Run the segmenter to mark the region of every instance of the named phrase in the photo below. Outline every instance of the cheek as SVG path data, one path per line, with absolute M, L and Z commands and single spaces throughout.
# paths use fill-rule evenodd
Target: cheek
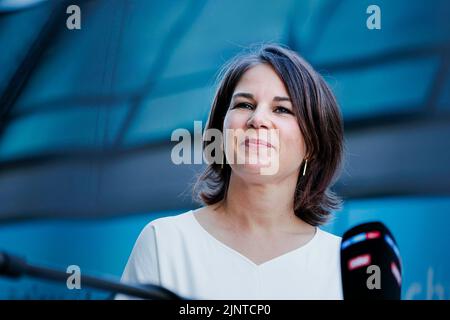
M 224 121 L 224 126 L 223 124 L 224 129 L 229 128 L 233 128 L 235 129 L 240 128 L 244 128 L 246 123 L 245 116 L 242 115 L 231 111 L 226 114 Z
M 236 146 L 236 139 L 235 135 L 236 133 L 236 129 L 240 129 L 244 128 L 245 124 L 242 115 L 238 115 L 237 113 L 230 112 L 226 114 L 223 125 L 223 138 L 227 149 L 227 153 L 230 157 L 235 152 Z
M 299 127 L 297 125 L 288 127 L 280 133 L 281 137 L 282 157 L 291 159 L 295 159 L 297 161 L 301 162 L 306 153 L 306 146 L 301 132 Z

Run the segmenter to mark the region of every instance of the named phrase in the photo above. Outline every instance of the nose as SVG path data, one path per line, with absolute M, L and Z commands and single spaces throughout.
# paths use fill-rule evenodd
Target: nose
M 257 106 L 255 110 L 251 115 L 247 122 L 247 126 L 250 128 L 255 128 L 253 129 L 260 128 L 264 128 L 268 129 L 272 127 L 272 125 L 270 120 L 266 112 L 262 106 Z

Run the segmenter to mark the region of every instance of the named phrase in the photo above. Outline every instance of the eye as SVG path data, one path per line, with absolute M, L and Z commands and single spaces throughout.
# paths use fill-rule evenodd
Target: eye
M 279 106 L 277 107 L 276 107 L 275 111 L 278 113 L 284 113 L 293 114 L 290 110 L 284 107 L 280 106 Z
M 253 107 L 254 106 L 249 103 L 245 103 L 247 102 L 243 103 L 239 103 L 233 108 L 239 108 L 252 109 Z

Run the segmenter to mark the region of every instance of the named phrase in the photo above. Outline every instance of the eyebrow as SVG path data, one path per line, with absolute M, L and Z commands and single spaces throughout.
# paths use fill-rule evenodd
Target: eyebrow
M 242 92 L 237 92 L 239 93 L 235 93 L 232 98 L 241 97 L 242 97 L 254 100 L 254 96 L 250 93 Z M 291 102 L 290 98 L 288 97 L 275 96 L 273 99 L 273 101 L 287 101 Z

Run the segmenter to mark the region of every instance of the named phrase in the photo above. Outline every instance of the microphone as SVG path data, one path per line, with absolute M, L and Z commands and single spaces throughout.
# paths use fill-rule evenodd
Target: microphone
M 401 300 L 402 267 L 400 254 L 395 240 L 392 234 L 384 224 L 380 222 L 370 222 L 353 227 L 344 234 L 341 244 L 341 267 L 342 283 L 344 300 Z
M 81 275 L 81 282 L 84 286 L 109 292 L 114 294 L 119 293 L 144 299 L 175 300 L 184 299 L 171 291 L 160 286 L 153 285 L 149 284 L 137 286 L 128 285 L 120 282 L 103 279 L 85 275 Z M 66 284 L 68 276 L 66 272 L 49 268 L 28 264 L 25 259 L 2 252 L 0 252 L 0 276 L 4 276 L 12 278 L 19 278 L 23 276 L 29 276 L 35 278 L 49 280 L 59 282 Z

